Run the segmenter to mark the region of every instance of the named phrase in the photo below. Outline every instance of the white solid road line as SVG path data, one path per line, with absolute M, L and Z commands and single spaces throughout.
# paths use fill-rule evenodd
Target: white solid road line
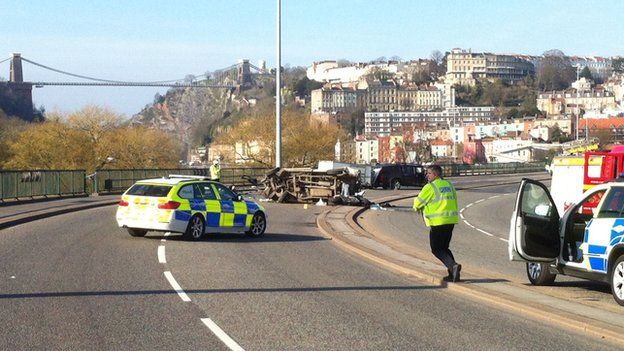
M 201 321 L 232 351 L 244 351 L 244 349 L 239 345 L 231 338 L 215 323 L 209 318 L 202 318 Z
M 159 263 L 166 263 L 165 248 L 165 246 L 164 245 L 160 245 L 158 248 L 158 257 Z
M 174 278 L 170 271 L 165 271 L 164 274 L 170 284 L 173 288 L 178 294 L 182 300 L 186 302 L 190 302 L 191 300 Z

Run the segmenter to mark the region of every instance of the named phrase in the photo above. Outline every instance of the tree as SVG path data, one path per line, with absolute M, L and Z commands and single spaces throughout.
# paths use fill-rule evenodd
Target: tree
M 173 136 L 160 131 L 131 127 L 121 127 L 121 116 L 97 106 L 88 106 L 69 115 L 53 114 L 43 123 L 29 124 L 7 143 L 9 156 L 4 165 L 8 168 L 19 169 L 84 169 L 91 173 L 108 157 L 115 158 L 115 168 L 156 168 L 176 166 L 179 158 L 179 144 Z
M 537 84 L 539 89 L 543 91 L 548 90 L 561 90 L 567 88 L 576 78 L 576 70 L 572 66 L 568 58 L 560 50 L 550 50 L 545 52 L 537 73 Z
M 106 147 L 107 153 L 114 158 L 114 167 L 123 169 L 138 168 L 174 168 L 178 166 L 181 145 L 176 140 L 174 136 L 158 130 L 141 127 L 127 126 L 128 127 L 117 128 L 114 132 L 108 133 L 102 139 L 101 144 Z
M 299 167 L 315 165 L 319 160 L 334 159 L 334 146 L 337 140 L 345 135 L 336 125 L 324 125 L 311 120 L 308 115 L 299 110 L 291 109 L 286 109 L 282 116 L 282 163 L 284 167 Z M 240 121 L 232 127 L 228 133 L 221 133 L 215 139 L 215 144 L 228 145 L 233 145 L 240 143 L 252 150 L 252 145 L 260 145 L 259 150 L 254 155 L 250 155 L 255 163 L 270 166 L 275 165 L 275 121 L 273 113 L 267 112 L 254 118 L 248 118 Z
M 589 80 L 593 80 L 592 74 L 590 70 L 586 65 L 581 71 L 579 75 L 579 78 L 585 78 Z
M 386 69 L 385 69 L 378 67 L 372 67 L 366 75 L 364 75 L 365 78 L 371 80 L 385 80 L 390 79 L 394 76 Z
M 617 73 L 624 73 L 624 57 L 613 58 L 612 63 L 613 71 Z
M 10 149 L 9 150 L 9 145 L 19 133 L 27 127 L 27 122 L 20 119 L 16 118 L 7 117 L 1 109 L 0 111 L 0 169 L 4 169 L 3 165 L 12 157 L 12 153 Z
M 353 64 L 352 62 L 346 59 L 340 59 L 336 61 L 338 62 L 337 63 L 338 67 L 345 67 L 352 66 Z
M 314 80 L 310 80 L 305 76 L 297 81 L 294 86 L 294 91 L 296 96 L 306 97 L 311 95 L 311 91 L 317 89 L 322 88 L 323 84 Z
M 446 72 L 446 55 L 441 52 L 438 50 L 433 50 L 430 55 L 430 59 L 432 62 L 433 67 L 432 68 L 432 73 L 435 77 L 436 78 L 445 74 Z
M 58 118 L 53 119 L 40 124 L 33 124 L 18 135 L 8 145 L 12 157 L 5 163 L 5 167 L 11 169 L 85 169 L 85 165 L 92 164 L 93 154 L 88 135 L 78 130 L 70 128 Z

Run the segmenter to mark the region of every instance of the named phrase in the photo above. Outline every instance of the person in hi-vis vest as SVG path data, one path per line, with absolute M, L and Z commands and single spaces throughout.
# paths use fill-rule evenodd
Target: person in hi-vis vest
M 221 170 L 220 163 L 218 159 L 214 159 L 216 160 L 213 160 L 213 164 L 210 168 L 210 174 L 211 180 L 215 181 L 220 182 L 220 174 Z
M 430 229 L 429 235 L 431 251 L 447 268 L 449 275 L 443 279 L 446 281 L 455 282 L 460 280 L 461 265 L 456 262 L 449 246 L 452 236 L 454 225 L 459 222 L 459 216 L 456 190 L 452 184 L 447 180 L 442 178 L 442 168 L 438 165 L 431 165 L 427 167 L 426 176 L 428 182 L 422 189 L 414 200 L 413 208 L 418 212 L 422 211 L 425 223 Z

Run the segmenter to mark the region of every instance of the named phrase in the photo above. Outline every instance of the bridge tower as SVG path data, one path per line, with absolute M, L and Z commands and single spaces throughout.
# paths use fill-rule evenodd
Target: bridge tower
M 252 84 L 252 78 L 249 60 L 247 59 L 241 59 L 238 63 L 238 72 L 237 81 L 238 85 L 243 86 L 248 86 Z
M 22 117 L 31 121 L 34 115 L 33 111 L 32 92 L 32 84 L 27 82 L 25 83 L 23 79 L 22 60 L 20 53 L 13 53 L 10 63 L 10 70 L 8 86 L 15 96 L 18 104 L 18 108 Z
M 23 81 L 22 61 L 20 53 L 13 53 L 12 58 L 10 62 L 10 77 L 9 81 L 15 83 L 22 83 Z

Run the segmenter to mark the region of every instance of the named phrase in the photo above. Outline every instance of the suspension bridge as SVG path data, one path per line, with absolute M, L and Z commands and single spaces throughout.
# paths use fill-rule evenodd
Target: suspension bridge
M 18 53 L 13 53 L 11 57 L 0 61 L 0 64 L 10 60 L 9 81 L 0 81 L 0 87 L 7 87 L 17 99 L 22 111 L 30 111 L 28 117 L 32 117 L 32 88 L 42 88 L 46 86 L 75 86 L 116 87 L 160 87 L 183 88 L 209 88 L 242 89 L 253 85 L 256 77 L 263 76 L 273 76 L 264 67 L 260 68 L 250 63 L 248 59 L 241 59 L 237 63 L 225 68 L 197 75 L 187 75 L 183 78 L 157 81 L 126 81 L 98 78 L 70 72 L 45 65 L 23 57 Z M 23 63 L 28 64 L 72 78 L 75 81 L 23 81 Z
M 48 86 L 101 86 L 124 87 L 169 87 L 192 88 L 236 88 L 253 82 L 255 76 L 271 75 L 265 68 L 259 68 L 251 63 L 246 59 L 242 59 L 237 63 L 225 68 L 197 75 L 187 75 L 183 78 L 160 81 L 145 81 L 141 82 L 133 81 L 124 81 L 98 78 L 70 72 L 45 65 L 23 57 L 19 53 L 15 53 L 10 57 L 0 61 L 0 64 L 10 60 L 9 80 L 5 82 L 0 83 L 29 88 L 33 86 L 37 88 Z M 57 81 L 53 82 L 47 81 L 32 81 L 28 82 L 23 80 L 23 63 L 27 63 L 40 68 L 67 76 L 83 80 L 69 82 Z

